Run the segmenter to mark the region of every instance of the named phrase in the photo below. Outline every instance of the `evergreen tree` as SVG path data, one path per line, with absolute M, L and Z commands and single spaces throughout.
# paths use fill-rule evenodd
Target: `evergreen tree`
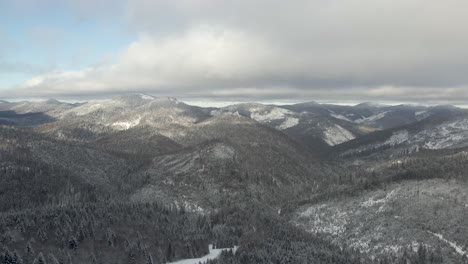
M 147 258 L 146 264 L 154 264 L 152 255 L 149 254 Z
M 136 257 L 135 253 L 133 249 L 130 249 L 130 250 L 128 254 L 128 263 L 131 264 L 136 264 Z
M 33 262 L 33 264 L 47 264 L 46 260 L 43 255 L 41 251 L 38 256 Z
M 5 248 L 3 251 L 5 252 L 2 255 L 1 261 L 6 264 L 12 264 L 13 256 L 9 250 L 10 249 Z
M 59 260 L 56 258 L 54 254 L 50 253 L 48 256 L 49 264 L 60 264 Z
M 426 250 L 425 246 L 421 243 L 420 242 L 418 249 L 418 263 L 421 264 L 425 264 L 426 262 Z
M 23 264 L 24 262 L 20 255 L 15 251 L 13 255 L 13 256 L 14 263 L 12 264 Z
M 69 238 L 68 243 L 68 248 L 74 250 L 75 252 L 78 248 L 78 243 L 77 239 L 73 236 Z

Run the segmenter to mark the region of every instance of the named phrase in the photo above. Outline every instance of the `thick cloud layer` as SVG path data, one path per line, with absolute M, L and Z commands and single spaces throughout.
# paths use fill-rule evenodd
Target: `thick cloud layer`
M 458 103 L 468 99 L 468 33 L 467 0 L 299 0 L 295 1 L 255 0 L 222 1 L 212 0 L 176 0 L 172 1 L 134 0 L 123 4 L 127 30 L 138 32 L 139 37 L 125 49 L 113 63 L 76 71 L 57 71 L 38 76 L 8 91 L 11 96 L 63 97 L 103 95 L 134 91 L 150 92 L 154 94 L 184 97 L 236 99 L 311 99 L 400 101 Z M 97 11 L 82 3 L 80 9 Z

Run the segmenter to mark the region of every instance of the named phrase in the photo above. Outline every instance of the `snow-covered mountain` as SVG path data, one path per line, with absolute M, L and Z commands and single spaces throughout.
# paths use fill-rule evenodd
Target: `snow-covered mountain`
M 263 199 L 272 203 L 278 202 L 280 198 L 294 186 L 301 185 L 325 179 L 324 166 L 317 158 L 319 153 L 310 153 L 281 132 L 262 125 L 249 118 L 230 114 L 220 114 L 193 125 L 185 135 L 173 139 L 177 142 L 187 146 L 182 149 L 154 157 L 151 164 L 142 173 L 150 178 L 148 184 L 141 189 L 136 191 L 132 199 L 137 200 L 150 200 L 160 196 L 170 199 L 174 199 L 179 195 L 172 190 L 185 194 L 186 201 L 204 206 L 211 206 L 219 202 L 220 197 L 228 197 L 232 201 L 242 198 L 246 191 L 252 191 L 262 193 Z M 200 188 L 205 191 L 200 192 Z
M 62 102 L 52 99 L 47 100 L 30 102 L 25 101 L 16 103 L 4 101 L 0 101 L 0 123 L 5 124 L 9 124 L 23 126 L 35 126 L 52 122 L 56 120 L 56 116 L 63 112 L 75 107 L 75 105 Z
M 181 131 L 180 127 L 187 127 L 210 117 L 207 110 L 197 107 L 188 105 L 173 98 L 157 98 L 144 94 L 132 94 L 116 97 L 111 100 L 95 101 L 89 102 L 60 113 L 57 117 L 58 121 L 43 127 L 42 130 L 48 133 L 51 133 L 63 139 L 80 140 L 95 139 L 106 133 L 127 130 L 139 126 L 141 127 L 148 126 L 158 129 L 158 133 L 171 137 Z
M 35 113 L 39 112 L 42 113 L 46 113 L 52 116 L 55 116 L 62 112 L 73 108 L 74 105 L 66 103 L 53 99 L 50 99 L 42 101 L 24 102 L 20 102 L 15 104 L 10 107 L 10 110 L 12 110 L 19 114 L 31 113 Z
M 324 104 L 319 104 L 312 102 L 305 103 L 283 106 L 281 107 L 297 112 L 305 112 L 318 113 L 339 119 L 359 124 L 378 129 L 388 129 L 417 122 L 422 120 L 431 116 L 450 116 L 464 111 L 463 110 L 452 106 L 438 106 L 430 107 L 414 105 L 397 105 L 393 106 L 370 103 L 364 103 L 353 106 L 348 106 Z
M 389 151 L 396 149 L 405 149 L 410 152 L 414 152 L 423 149 L 431 150 L 448 149 L 458 149 L 468 147 L 468 114 L 463 114 L 450 117 L 435 117 L 426 119 L 420 122 L 394 129 L 382 131 L 363 137 L 336 148 L 342 151 L 342 155 L 348 156 L 349 155 L 366 153 L 367 154 L 389 149 Z
M 359 261 L 364 256 L 389 256 L 393 259 L 409 247 L 425 245 L 431 253 L 436 246 L 442 248 L 438 254 L 450 263 L 460 263 L 466 242 L 466 179 L 468 139 L 468 115 L 458 108 L 444 107 L 386 106 L 367 103 L 354 106 L 322 105 L 313 102 L 287 106 L 279 106 L 248 103 L 219 108 L 203 108 L 188 105 L 173 98 L 158 98 L 144 94 L 127 94 L 110 100 L 94 101 L 78 105 L 65 104 L 53 100 L 28 104 L 0 102 L 0 196 L 0 210 L 18 209 L 20 214 L 32 208 L 49 208 L 61 210 L 65 207 L 86 204 L 119 205 L 130 202 L 135 209 L 157 204 L 184 209 L 180 215 L 183 219 L 192 211 L 202 214 L 215 226 L 203 225 L 199 226 L 230 237 L 228 241 L 239 243 L 241 252 L 253 237 L 266 231 L 264 242 L 277 227 L 264 229 L 265 224 L 279 218 L 282 226 L 291 223 L 303 229 L 294 228 L 279 235 L 289 234 L 308 245 L 318 245 L 301 239 L 310 237 L 301 232 L 319 233 L 320 237 L 341 247 L 338 255 L 349 249 L 360 249 Z M 43 233 L 36 230 L 24 232 L 14 221 L 6 221 L 15 224 L 5 231 L 5 239 L 9 230 L 24 237 Z M 49 243 L 36 236 L 34 245 L 56 244 L 55 228 L 48 231 Z M 76 230 L 64 237 L 74 236 L 87 218 L 85 212 Z M 34 223 L 35 211 L 30 211 L 31 219 L 28 223 Z M 124 247 L 125 238 L 118 236 Z M 136 220 L 140 215 L 128 215 Z M 131 239 L 139 239 L 136 232 Z M 285 245 L 289 249 L 289 237 Z M 116 215 L 108 213 L 110 219 Z
M 348 121 L 320 113 L 309 112 L 305 111 L 301 112 L 297 112 L 282 107 L 270 105 L 266 105 L 255 103 L 247 103 L 228 106 L 223 108 L 212 111 L 212 115 L 218 115 L 222 113 L 228 113 L 248 117 L 264 125 L 266 125 L 282 132 L 311 148 L 317 148 L 322 149 L 328 146 L 333 146 L 353 139 L 365 133 L 366 129 L 361 129 L 360 126 Z

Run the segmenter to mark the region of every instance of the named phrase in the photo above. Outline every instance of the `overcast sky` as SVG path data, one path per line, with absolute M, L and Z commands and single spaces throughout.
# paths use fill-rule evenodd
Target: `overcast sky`
M 209 0 L 0 0 L 0 98 L 40 98 L 79 99 L 101 98 L 129 92 L 145 92 L 158 96 L 170 96 L 195 100 L 253 101 L 264 100 L 308 100 L 341 102 L 376 101 L 414 102 L 428 104 L 441 103 L 466 104 L 468 97 L 468 1 L 464 0 L 242 0 L 232 1 Z

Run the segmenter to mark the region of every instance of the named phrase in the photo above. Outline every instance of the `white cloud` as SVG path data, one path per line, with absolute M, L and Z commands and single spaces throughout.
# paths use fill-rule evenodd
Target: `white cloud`
M 17 96 L 31 95 L 42 96 L 67 96 L 115 93 L 137 90 L 156 94 L 186 97 L 236 97 L 243 98 L 255 96 L 268 98 L 319 97 L 323 99 L 342 98 L 352 100 L 363 98 L 370 99 L 407 100 L 460 100 L 467 99 L 468 78 L 466 61 L 468 41 L 468 18 L 465 14 L 468 2 L 460 0 L 339 0 L 321 1 L 299 0 L 295 1 L 259 0 L 218 1 L 214 0 L 134 0 L 126 3 L 128 27 L 140 33 L 140 37 L 127 48 L 114 63 L 75 72 L 59 71 L 36 77 L 9 91 Z

